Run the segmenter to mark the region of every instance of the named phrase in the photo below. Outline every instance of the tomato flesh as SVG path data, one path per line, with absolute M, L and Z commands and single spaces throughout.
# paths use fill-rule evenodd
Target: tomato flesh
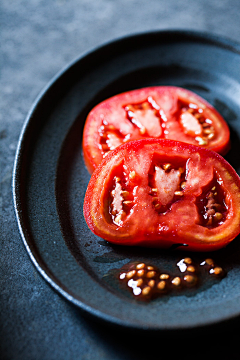
M 227 124 L 221 116 L 212 106 L 199 96 L 188 90 L 176 87 L 162 86 L 139 89 L 117 95 L 104 101 L 96 106 L 89 114 L 86 120 L 83 135 L 83 152 L 86 165 L 91 174 L 108 152 L 114 149 L 118 146 L 129 141 L 146 138 L 160 138 L 171 139 L 186 142 L 195 145 L 199 145 L 217 152 L 223 155 L 228 151 L 230 144 L 230 132 Z
M 126 143 L 110 152 L 94 172 L 88 186 L 84 202 L 84 215 L 89 228 L 97 235 L 108 241 L 116 244 L 166 248 L 179 244 L 179 248 L 194 251 L 209 251 L 218 249 L 225 246 L 240 233 L 240 179 L 228 162 L 215 152 L 197 146 L 171 140 L 155 139 L 143 139 Z

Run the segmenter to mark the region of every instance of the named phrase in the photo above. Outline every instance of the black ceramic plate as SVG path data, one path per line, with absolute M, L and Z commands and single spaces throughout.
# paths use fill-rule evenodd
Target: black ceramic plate
M 164 271 L 177 271 L 176 262 L 185 255 L 178 252 L 131 248 L 113 246 L 92 234 L 85 223 L 82 212 L 85 191 L 90 177 L 84 165 L 81 148 L 82 132 L 86 116 L 93 106 L 105 99 L 120 92 L 147 86 L 160 85 L 172 85 L 184 87 L 197 93 L 210 102 L 225 118 L 231 129 L 232 148 L 226 158 L 240 174 L 240 66 L 240 46 L 227 40 L 204 34 L 180 31 L 164 31 L 137 35 L 122 39 L 106 45 L 77 60 L 57 76 L 38 98 L 30 112 L 21 135 L 15 162 L 13 184 L 14 202 L 20 231 L 25 245 L 32 260 L 45 279 L 67 299 L 92 315 L 119 325 L 143 329 L 180 329 L 215 323 L 238 316 L 240 312 L 240 244 L 238 238 L 225 249 L 206 256 L 212 256 L 216 262 L 226 270 L 226 276 L 223 280 L 205 281 L 197 288 L 189 292 L 181 292 L 160 297 L 148 303 L 136 301 L 128 291 L 121 288 L 115 274 L 123 265 L 133 261 L 142 261 L 158 266 Z M 197 263 L 206 258 L 205 254 L 190 254 Z

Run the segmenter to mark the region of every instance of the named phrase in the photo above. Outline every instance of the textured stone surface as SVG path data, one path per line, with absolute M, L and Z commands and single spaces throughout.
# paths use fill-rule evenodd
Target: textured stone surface
M 199 339 L 189 336 L 182 341 L 172 337 L 162 342 L 159 335 L 154 341 L 137 339 L 132 335 L 109 330 L 89 319 L 85 319 L 79 311 L 53 291 L 37 272 L 31 262 L 23 245 L 16 222 L 12 201 L 11 185 L 12 169 L 18 139 L 26 116 L 35 98 L 53 76 L 69 62 L 97 46 L 119 37 L 140 32 L 164 29 L 187 29 L 204 31 L 223 36 L 238 41 L 240 37 L 239 15 L 240 9 L 240 2 L 233 0 L 199 0 L 195 1 L 157 0 L 142 1 L 138 0 L 122 0 L 118 1 L 108 0 L 2 0 L 0 5 L 1 35 L 0 156 L 1 165 L 0 172 L 1 195 L 0 200 L 2 214 L 1 225 L 0 300 L 1 307 L 0 324 L 0 359 L 146 359 L 169 349 L 172 356 L 182 357 L 185 351 L 189 352 L 189 339 L 198 353 L 193 358 L 211 357 L 239 359 L 239 355 L 235 348 L 237 339 L 227 326 L 219 336 L 217 346 L 213 334 L 207 340 L 202 332 Z M 236 321 L 235 327 L 239 330 L 239 325 Z

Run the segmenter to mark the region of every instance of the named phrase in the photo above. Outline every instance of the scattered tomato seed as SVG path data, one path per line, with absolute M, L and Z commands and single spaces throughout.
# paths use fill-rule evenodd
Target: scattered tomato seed
M 184 272 L 186 271 L 190 272 L 181 277 L 179 276 L 174 276 L 170 281 L 170 275 L 166 273 L 160 273 L 156 267 L 142 263 L 138 263 L 133 266 L 131 264 L 130 270 L 126 272 L 121 272 L 119 276 L 119 280 L 124 281 L 128 287 L 132 290 L 133 295 L 141 299 L 141 294 L 147 301 L 161 294 L 165 294 L 167 289 L 168 292 L 178 288 L 182 289 L 196 286 L 199 282 L 198 276 L 194 273 L 200 270 L 190 257 L 186 257 L 179 262 L 186 265 Z M 208 257 L 202 262 L 198 265 L 203 265 L 207 266 L 207 270 L 210 275 L 214 275 L 221 278 L 223 277 L 224 273 L 223 269 L 219 266 L 214 265 L 214 261 Z M 168 286 L 172 283 L 172 287 Z M 180 268 L 179 270 L 183 272 Z
M 151 278 L 155 276 L 156 274 L 156 272 L 154 271 L 148 271 L 146 275 L 148 278 Z
M 153 288 L 155 284 L 155 279 L 154 281 L 153 279 L 149 281 L 148 284 L 151 288 Z
M 159 282 L 157 286 L 158 289 L 160 290 L 164 290 L 166 287 L 166 282 L 163 280 Z
M 214 265 L 214 261 L 210 258 L 206 258 L 208 259 L 205 259 L 205 263 L 208 265 Z
M 210 272 L 211 274 L 220 275 L 223 271 L 221 267 L 216 267 L 210 270 Z
M 136 269 L 138 269 L 139 270 L 144 268 L 145 266 L 145 264 L 143 263 L 138 263 L 140 264 L 136 265 Z
M 181 281 L 180 277 L 175 277 L 174 279 L 173 277 L 172 284 L 175 286 L 180 286 L 181 282 Z
M 167 274 L 161 274 L 159 278 L 162 280 L 170 279 L 168 278 L 171 277 Z
M 192 259 L 188 257 L 186 258 L 184 258 L 184 262 L 189 265 L 192 264 Z
M 131 270 L 133 271 L 129 271 L 126 275 L 127 279 L 129 279 L 133 277 L 136 273 L 136 270 Z
M 140 277 L 144 275 L 145 274 L 145 270 L 143 269 L 137 271 L 137 275 Z
M 185 274 L 184 279 L 188 284 L 195 284 L 197 279 L 195 276 L 191 275 L 186 275 Z
M 195 270 L 196 270 L 194 266 L 191 265 L 187 267 L 187 271 L 191 272 L 195 272 Z
M 137 280 L 136 279 L 136 284 L 139 288 L 143 283 L 143 279 L 141 278 Z
M 147 270 L 154 270 L 154 267 L 152 266 L 147 266 Z
M 144 296 L 149 295 L 150 291 L 151 291 L 151 287 L 149 286 L 145 286 L 147 287 L 143 288 L 142 293 Z

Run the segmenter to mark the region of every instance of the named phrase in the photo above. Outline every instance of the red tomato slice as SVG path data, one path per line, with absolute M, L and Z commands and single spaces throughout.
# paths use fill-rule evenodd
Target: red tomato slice
M 193 251 L 209 251 L 218 249 L 225 246 L 240 233 L 240 178 L 230 164 L 217 153 L 198 146 L 172 140 L 156 139 L 144 139 L 129 142 L 110 152 L 94 172 L 87 188 L 84 204 L 84 215 L 89 228 L 97 235 L 112 243 L 127 245 L 168 248 L 175 246 Z
M 83 134 L 83 152 L 86 165 L 91 174 L 94 170 L 110 150 L 112 150 L 123 143 L 133 140 L 147 138 L 161 138 L 177 140 L 201 146 L 215 151 L 223 155 L 227 152 L 230 146 L 230 134 L 228 126 L 219 113 L 207 102 L 192 92 L 181 88 L 163 86 L 161 87 L 152 87 L 135 90 L 120 94 L 106 100 L 96 106 L 89 114 L 87 118 Z

